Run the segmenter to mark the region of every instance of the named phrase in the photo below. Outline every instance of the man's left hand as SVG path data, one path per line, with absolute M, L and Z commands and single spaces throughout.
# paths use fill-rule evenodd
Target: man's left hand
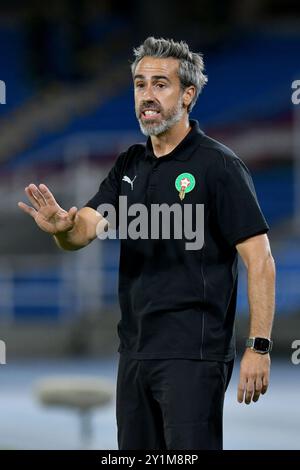
M 260 394 L 265 394 L 269 385 L 270 367 L 271 360 L 269 354 L 260 354 L 248 348 L 245 352 L 242 359 L 240 367 L 240 378 L 238 388 L 238 393 L 237 398 L 239 403 L 243 403 L 243 401 L 247 404 L 258 401 Z

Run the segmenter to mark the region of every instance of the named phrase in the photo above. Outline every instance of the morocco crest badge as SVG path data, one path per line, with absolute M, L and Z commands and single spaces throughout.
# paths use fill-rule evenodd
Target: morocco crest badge
M 178 176 L 177 177 L 175 181 L 175 186 L 178 192 L 179 192 L 179 196 L 180 200 L 184 199 L 186 193 L 188 193 L 194 189 L 195 185 L 195 179 L 193 175 L 189 173 L 183 173 Z

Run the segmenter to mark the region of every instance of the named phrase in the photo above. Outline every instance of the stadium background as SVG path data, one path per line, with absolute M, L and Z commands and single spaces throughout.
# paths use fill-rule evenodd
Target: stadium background
M 300 367 L 291 363 L 292 342 L 300 337 L 300 249 L 300 106 L 292 103 L 292 82 L 300 79 L 300 14 L 298 2 L 273 0 L 190 1 L 186 4 L 161 0 L 128 1 L 100 0 L 53 0 L 49 3 L 34 1 L 0 0 L 0 79 L 6 83 L 6 104 L 0 104 L 0 339 L 6 342 L 6 365 L 0 365 L 0 448 L 77 448 L 80 444 L 76 414 L 65 410 L 44 409 L 38 402 L 34 387 L 39 379 L 54 373 L 104 376 L 115 382 L 118 344 L 116 326 L 120 315 L 117 302 L 117 276 L 119 248 L 117 241 L 95 242 L 85 250 L 69 253 L 59 251 L 49 236 L 38 229 L 30 218 L 17 209 L 17 201 L 25 200 L 24 187 L 31 182 L 47 184 L 63 207 L 82 206 L 94 193 L 118 154 L 131 143 L 144 140 L 135 118 L 129 62 L 133 49 L 149 35 L 186 39 L 192 49 L 203 53 L 209 81 L 192 113 L 206 133 L 228 145 L 245 161 L 252 173 L 262 208 L 271 227 L 270 238 L 277 268 L 277 300 L 271 385 L 268 394 L 258 403 L 249 407 L 238 405 L 235 399 L 238 361 L 225 404 L 225 448 L 240 449 L 279 448 L 300 448 L 298 392 Z M 116 448 L 114 401 L 93 414 L 94 435 L 89 444 L 90 448 Z M 240 355 L 247 332 L 247 298 L 245 272 L 241 266 L 237 319 L 238 349 Z

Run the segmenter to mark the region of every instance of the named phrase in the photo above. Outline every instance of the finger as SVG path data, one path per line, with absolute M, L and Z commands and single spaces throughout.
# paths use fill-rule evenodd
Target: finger
M 20 201 L 19 203 L 18 201 L 18 207 L 20 207 L 23 211 L 31 216 L 35 219 L 37 212 L 35 209 Z
M 26 187 L 25 190 L 25 192 L 30 202 L 35 209 L 38 210 L 40 209 L 40 205 L 36 199 L 33 195 L 29 187 Z
M 254 382 L 253 380 L 249 380 L 246 385 L 245 398 L 245 404 L 250 404 L 251 402 L 252 397 L 254 392 Z
M 41 207 L 46 205 L 46 202 L 42 194 L 39 190 L 37 186 L 33 184 L 30 184 L 28 187 L 30 190 L 35 199 L 37 200 Z
M 262 384 L 262 388 L 261 393 L 264 394 L 267 392 L 269 384 L 269 378 L 268 376 L 264 376 L 263 379 Z
M 252 402 L 257 402 L 260 396 L 262 389 L 262 379 L 257 378 L 255 382 L 255 388 L 252 400 L 254 401 Z
M 74 205 L 68 212 L 69 217 L 73 223 L 74 219 L 75 220 L 76 215 L 78 211 L 78 210 Z
M 39 187 L 39 189 L 47 204 L 52 205 L 57 205 L 57 203 L 53 195 L 46 185 L 42 184 L 40 184 Z
M 238 386 L 238 390 L 237 399 L 239 403 L 242 403 L 244 399 L 245 387 L 246 386 L 245 381 L 240 379 L 239 385 Z

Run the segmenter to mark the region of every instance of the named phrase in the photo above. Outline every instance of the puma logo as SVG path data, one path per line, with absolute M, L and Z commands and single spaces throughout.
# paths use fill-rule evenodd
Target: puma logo
M 125 175 L 122 179 L 122 181 L 124 181 L 130 184 L 131 186 L 131 190 L 133 190 L 133 184 L 137 176 L 136 174 L 135 176 L 132 181 L 128 176 Z

